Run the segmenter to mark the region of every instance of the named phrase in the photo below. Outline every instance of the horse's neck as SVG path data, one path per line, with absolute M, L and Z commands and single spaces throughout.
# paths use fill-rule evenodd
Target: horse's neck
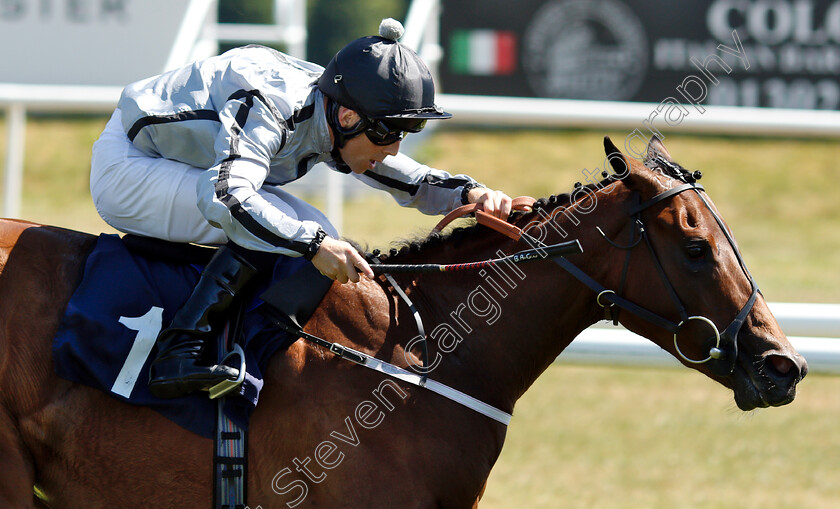
M 589 291 L 553 262 L 546 260 L 518 265 L 501 264 L 498 268 L 453 275 L 441 274 L 417 277 L 412 283 L 413 297 L 421 310 L 428 336 L 431 364 L 439 363 L 429 376 L 509 411 L 515 402 L 578 334 L 601 317 L 593 299 L 580 299 L 581 293 Z M 612 198 L 605 201 L 596 217 L 578 215 L 579 224 L 559 216 L 554 219 L 554 225 L 568 233 L 565 239 L 555 233 L 546 236 L 547 244 L 576 238 L 592 248 L 583 255 L 574 257 L 574 263 L 598 280 L 609 279 L 608 272 L 614 272 L 605 261 L 595 225 L 601 224 L 608 232 L 618 227 Z M 474 242 L 462 247 L 446 246 L 427 256 L 427 261 L 470 261 L 496 257 L 500 247 L 507 253 L 530 247 L 522 242 L 515 244 L 498 234 L 489 231 Z

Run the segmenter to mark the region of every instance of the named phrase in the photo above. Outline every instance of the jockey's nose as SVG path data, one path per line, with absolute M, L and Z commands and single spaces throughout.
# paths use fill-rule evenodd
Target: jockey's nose
M 399 152 L 400 147 L 402 139 L 397 141 L 384 147 L 383 151 L 387 154 L 392 156 L 396 156 Z

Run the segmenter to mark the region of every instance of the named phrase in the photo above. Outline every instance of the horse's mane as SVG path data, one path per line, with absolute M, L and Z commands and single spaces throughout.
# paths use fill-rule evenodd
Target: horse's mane
M 393 261 L 393 258 L 410 254 L 420 254 L 448 243 L 457 246 L 474 238 L 488 231 L 486 227 L 471 219 L 466 225 L 453 228 L 446 232 L 432 232 L 424 237 L 418 237 L 399 241 L 386 254 L 377 249 L 366 254 L 366 258 L 377 258 L 381 261 Z M 572 198 L 573 192 L 569 192 L 540 198 L 535 202 L 530 211 L 515 211 L 510 214 L 508 222 L 514 224 L 521 221 L 525 221 L 533 217 L 541 218 L 539 211 L 552 210 L 559 206 L 571 206 L 573 202 Z M 594 191 L 599 186 L 608 185 L 618 179 L 608 175 L 605 179 L 598 184 L 591 184 L 584 187 Z M 574 185 L 575 190 L 585 186 L 577 181 Z
M 397 241 L 387 254 L 377 249 L 365 254 L 367 259 L 377 258 L 381 261 L 393 261 L 394 258 L 411 254 L 421 254 L 445 244 L 451 244 L 457 246 L 476 237 L 486 231 L 486 227 L 472 220 L 467 225 L 456 227 L 445 233 L 439 232 L 432 232 L 424 237 L 418 237 Z M 573 192 L 558 194 L 538 199 L 533 206 L 531 211 L 514 211 L 509 217 L 508 222 L 513 224 L 530 219 L 535 216 L 540 217 L 540 210 L 549 213 L 559 206 L 573 206 Z M 658 171 L 670 178 L 687 183 L 693 183 L 700 179 L 702 175 L 699 171 L 691 172 L 677 163 L 658 155 L 656 155 L 643 163 L 652 170 Z M 614 175 L 605 171 L 601 173 L 604 179 L 597 183 L 584 186 L 579 182 L 574 183 L 574 190 L 584 187 L 593 192 L 621 180 Z

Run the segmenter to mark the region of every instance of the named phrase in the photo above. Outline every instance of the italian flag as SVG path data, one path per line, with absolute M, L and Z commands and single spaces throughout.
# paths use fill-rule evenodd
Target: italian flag
M 476 30 L 454 30 L 450 40 L 450 66 L 453 72 L 464 74 L 483 75 L 505 75 L 512 74 L 516 69 L 516 38 L 514 32 L 483 29 Z

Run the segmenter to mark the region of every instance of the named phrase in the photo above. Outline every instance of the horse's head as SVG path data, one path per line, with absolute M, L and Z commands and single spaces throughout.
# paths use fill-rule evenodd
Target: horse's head
M 695 182 L 700 174 L 689 172 L 675 163 L 659 139 L 654 137 L 649 143 L 645 160 L 641 162 L 625 157 L 606 137 L 605 148 L 611 165 L 632 197 L 626 206 L 628 222 L 612 241 L 612 248 L 617 251 L 618 294 L 598 296 L 600 305 L 615 302 L 615 309 L 621 308 L 618 318 L 625 327 L 654 341 L 686 365 L 702 372 L 733 390 L 736 403 L 742 410 L 787 404 L 794 399 L 797 384 L 807 373 L 807 364 L 788 341 L 746 267 L 733 237 L 704 190 Z M 640 312 L 633 309 L 634 303 L 642 308 Z

